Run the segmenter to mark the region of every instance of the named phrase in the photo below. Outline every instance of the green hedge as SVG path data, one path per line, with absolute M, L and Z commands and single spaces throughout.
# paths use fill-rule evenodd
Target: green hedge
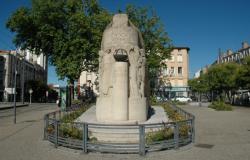
M 218 111 L 232 111 L 233 109 L 231 105 L 227 104 L 224 102 L 220 100 L 218 101 L 213 101 L 209 106 L 209 108 L 212 108 Z

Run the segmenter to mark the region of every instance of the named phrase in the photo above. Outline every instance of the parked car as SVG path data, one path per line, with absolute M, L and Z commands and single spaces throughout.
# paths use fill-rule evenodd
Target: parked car
M 191 98 L 182 96 L 183 97 L 177 97 L 170 99 L 173 101 L 187 102 L 191 102 L 193 100 Z
M 164 102 L 169 100 L 165 97 L 161 97 L 157 96 L 156 98 L 158 102 Z

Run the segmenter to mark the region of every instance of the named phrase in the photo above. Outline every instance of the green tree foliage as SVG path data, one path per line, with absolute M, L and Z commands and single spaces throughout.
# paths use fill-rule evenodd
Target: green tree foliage
M 157 16 L 155 10 L 154 12 L 152 8 L 142 7 L 136 7 L 132 5 L 128 5 L 126 8 L 126 13 L 128 14 L 129 18 L 136 27 L 141 31 L 144 42 L 147 61 L 147 62 L 149 69 L 150 78 L 154 78 L 162 65 L 164 65 L 161 60 L 163 60 L 170 57 L 171 47 L 172 46 L 170 38 L 169 38 L 161 21 L 159 16 Z
M 191 88 L 192 91 L 201 93 L 205 93 L 209 91 L 210 89 L 209 82 L 206 74 L 201 75 L 199 78 L 189 80 L 188 83 L 188 84 Z
M 93 70 L 98 64 L 97 60 L 98 58 L 98 51 L 100 47 L 101 39 L 103 30 L 110 20 L 110 16 L 109 13 L 99 6 L 96 0 L 88 0 L 84 1 L 78 0 L 64 0 L 60 1 L 54 0 L 33 0 L 31 9 L 23 7 L 14 12 L 7 22 L 7 26 L 12 32 L 16 32 L 16 36 L 14 40 L 15 44 L 23 49 L 28 49 L 32 51 L 36 54 L 44 53 L 50 58 L 50 62 L 55 65 L 57 74 L 61 79 L 68 78 L 71 83 L 75 80 L 79 78 L 81 72 L 88 69 Z
M 240 68 L 239 64 L 233 63 L 224 63 L 222 64 L 217 64 L 212 66 L 208 69 L 207 73 L 202 74 L 199 78 L 195 79 L 189 80 L 189 85 L 194 92 L 205 93 L 213 92 L 217 94 L 222 98 L 225 93 L 230 101 L 230 93 L 231 93 L 238 89 L 237 81 L 239 74 L 239 68 Z
M 25 93 L 26 101 L 29 101 L 29 95 L 30 97 L 29 90 L 31 89 L 33 90 L 32 97 L 32 102 L 45 102 L 46 98 L 46 91 L 48 91 L 48 88 L 47 83 L 46 85 L 43 81 L 35 80 L 30 80 L 25 83 L 25 89 L 26 87 Z
M 237 79 L 237 85 L 243 89 L 250 89 L 250 57 L 246 57 L 243 61 L 243 62 L 239 70 L 239 73 Z
M 238 75 L 239 65 L 235 63 L 222 63 L 224 64 L 220 64 L 212 66 L 208 71 L 207 76 L 211 89 L 216 91 L 220 94 L 224 92 L 228 94 L 229 92 L 234 90 L 237 89 L 236 80 Z
M 15 44 L 23 49 L 28 49 L 36 54 L 45 53 L 49 58 L 52 65 L 55 65 L 57 74 L 62 79 L 67 78 L 71 82 L 79 78 L 80 74 L 83 70 L 89 70 L 96 71 L 98 64 L 98 50 L 100 49 L 102 34 L 106 26 L 111 20 L 111 14 L 99 5 L 96 0 L 41 0 L 32 0 L 32 4 L 31 8 L 24 7 L 20 8 L 14 12 L 7 22 L 7 28 L 16 33 L 14 41 Z M 139 29 L 142 33 L 145 45 L 146 56 L 151 78 L 155 77 L 157 72 L 162 65 L 162 60 L 169 58 L 171 47 L 171 42 L 160 19 L 152 9 L 148 8 L 141 8 L 130 5 L 127 5 L 126 12 L 130 19 Z

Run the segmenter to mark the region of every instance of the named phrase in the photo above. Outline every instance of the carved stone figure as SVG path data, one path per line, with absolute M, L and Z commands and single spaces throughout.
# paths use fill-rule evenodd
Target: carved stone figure
M 140 32 L 128 19 L 127 14 L 116 14 L 113 18 L 112 22 L 108 25 L 103 34 L 101 49 L 99 52 L 99 97 L 97 98 L 96 115 L 98 121 L 105 122 L 138 121 L 145 121 L 147 118 L 147 99 L 145 89 L 146 82 L 145 81 L 145 65 L 146 61 L 143 40 Z

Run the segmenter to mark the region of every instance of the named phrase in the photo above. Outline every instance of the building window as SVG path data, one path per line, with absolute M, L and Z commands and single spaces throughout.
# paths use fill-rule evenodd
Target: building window
M 171 58 L 170 61 L 174 62 L 175 58 L 174 60 L 174 54 L 171 54 Z
M 167 76 L 168 72 L 168 70 L 169 69 L 165 68 L 163 70 L 163 76 Z
M 182 62 L 183 61 L 182 56 L 183 55 L 179 54 L 177 56 L 177 60 L 178 62 Z
M 170 71 L 169 72 L 170 76 L 173 76 L 174 74 L 174 67 L 171 67 Z
M 182 75 L 182 67 L 178 67 L 178 75 Z
M 183 92 L 177 92 L 177 96 L 179 97 L 183 97 L 184 96 Z

